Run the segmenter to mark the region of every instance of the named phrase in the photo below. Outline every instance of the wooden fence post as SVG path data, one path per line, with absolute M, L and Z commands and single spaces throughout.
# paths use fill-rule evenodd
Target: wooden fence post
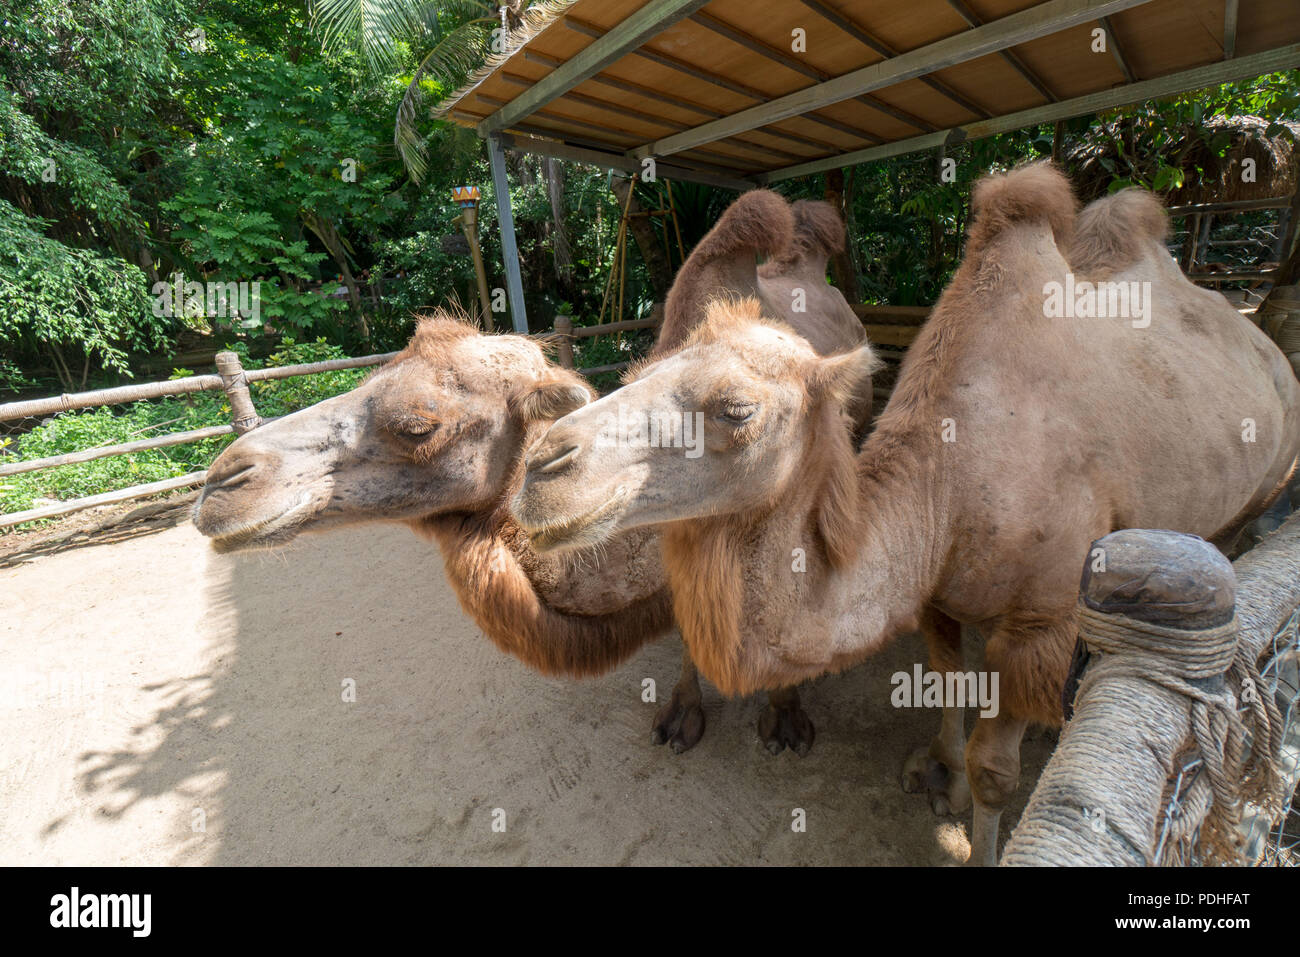
M 573 327 L 572 319 L 567 316 L 561 315 L 556 317 L 554 327 L 557 338 L 557 354 L 561 365 L 567 369 L 574 369 L 573 339 L 572 335 Z
M 257 427 L 261 421 L 252 402 L 246 374 L 242 367 L 237 354 L 231 351 L 222 351 L 215 356 L 215 363 L 223 384 L 223 388 L 231 406 L 232 425 L 236 434 L 241 435 Z

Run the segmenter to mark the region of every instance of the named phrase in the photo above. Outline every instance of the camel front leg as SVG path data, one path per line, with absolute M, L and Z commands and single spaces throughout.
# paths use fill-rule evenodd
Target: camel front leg
M 652 728 L 652 743 L 656 745 L 669 744 L 674 753 L 681 753 L 693 747 L 703 735 L 705 724 L 698 673 L 688 650 L 683 644 L 682 669 L 669 701 L 657 710 Z
M 758 723 L 758 733 L 768 751 L 775 755 L 788 747 L 802 758 L 810 751 L 815 737 L 815 728 L 801 705 L 799 693 L 796 686 L 789 686 L 768 692 L 768 705 L 760 715 Z
M 970 790 L 974 805 L 971 835 L 971 854 L 967 864 L 974 866 L 996 866 L 999 828 L 1002 811 L 1017 789 L 1019 782 L 1021 741 L 1029 722 L 1002 712 L 993 717 L 979 719 L 968 743 L 965 757 Z
M 970 792 L 966 772 L 965 749 L 965 709 L 956 705 L 943 708 L 940 731 L 930 743 L 915 750 L 906 760 L 902 772 L 902 789 L 908 793 L 927 793 L 933 813 L 939 815 L 962 813 L 970 804 Z M 928 647 L 930 669 L 942 674 L 963 669 L 963 626 L 954 620 L 932 609 L 928 609 L 922 619 L 921 628 Z
M 966 769 L 965 708 L 953 706 L 943 708 L 940 731 L 929 745 L 918 749 L 909 756 L 904 765 L 902 781 L 903 790 L 908 793 L 927 792 L 932 811 L 939 816 L 962 813 L 970 806 L 970 790 Z

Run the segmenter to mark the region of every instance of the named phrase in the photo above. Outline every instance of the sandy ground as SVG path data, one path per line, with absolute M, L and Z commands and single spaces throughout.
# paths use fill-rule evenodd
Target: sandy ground
M 901 641 L 868 666 L 817 682 L 803 696 L 818 733 L 810 756 L 768 755 L 754 733 L 758 701 L 728 701 L 706 687 L 707 732 L 697 748 L 681 756 L 648 743 L 653 705 L 641 701 L 642 678 L 653 677 L 665 697 L 677 675 L 679 644 L 671 638 L 649 647 L 611 675 L 580 683 L 538 677 L 492 647 L 455 603 L 436 551 L 403 528 L 379 526 L 309 537 L 282 553 L 217 556 L 187 524 L 130 540 L 63 551 L 0 572 L 0 864 L 952 864 L 966 859 L 969 817 L 935 818 L 922 796 L 904 794 L 896 781 L 904 756 L 934 732 L 937 713 L 891 708 L 889 675 L 923 658 L 919 641 Z M 1018 800 L 1003 819 L 1006 838 L 1051 747 L 1043 734 L 1030 732 Z M 806 832 L 791 829 L 797 807 L 806 813 Z M 343 685 L 355 680 L 356 702 L 344 702 Z M 504 812 L 505 832 L 492 830 L 496 808 Z

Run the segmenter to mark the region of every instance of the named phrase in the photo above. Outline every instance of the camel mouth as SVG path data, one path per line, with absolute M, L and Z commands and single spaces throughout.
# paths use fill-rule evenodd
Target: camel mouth
M 532 548 L 539 553 L 575 550 L 600 545 L 615 533 L 629 495 L 625 487 L 620 486 L 606 502 L 578 516 L 549 523 L 536 528 L 525 528 Z
M 270 517 L 251 522 L 245 522 L 222 527 L 212 527 L 212 523 L 201 521 L 202 500 L 196 508 L 194 517 L 196 527 L 211 540 L 212 549 L 218 553 L 225 553 L 274 547 L 286 544 L 296 538 L 313 514 L 313 496 L 305 491 L 290 507 Z

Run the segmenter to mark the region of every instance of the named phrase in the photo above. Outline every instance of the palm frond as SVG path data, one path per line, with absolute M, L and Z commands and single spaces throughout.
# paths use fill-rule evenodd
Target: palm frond
M 310 0 L 312 29 L 321 36 L 323 47 L 327 50 L 352 49 L 360 53 L 372 70 L 390 70 L 398 65 L 398 41 L 419 38 L 430 30 L 430 23 L 436 29 L 438 20 L 436 5 L 422 0 Z
M 412 180 L 419 184 L 427 170 L 427 156 L 422 137 L 416 125 L 417 115 L 424 98 L 421 81 L 426 75 L 448 82 L 464 75 L 481 63 L 486 45 L 496 21 L 491 18 L 479 18 L 462 24 L 445 35 L 422 60 L 413 75 L 397 111 L 394 134 L 394 144 Z

